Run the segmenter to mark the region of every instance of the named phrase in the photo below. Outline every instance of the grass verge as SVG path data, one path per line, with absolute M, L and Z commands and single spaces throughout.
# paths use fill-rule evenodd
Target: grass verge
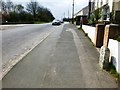
M 84 30 L 82 28 L 78 28 L 78 30 Z
M 37 21 L 33 23 L 36 24 L 43 24 L 47 22 L 41 22 Z
M 117 72 L 115 67 L 112 63 L 112 61 L 109 65 L 109 68 L 105 71 L 108 71 L 111 75 L 115 77 L 116 80 L 120 82 L 120 74 L 118 73 Z

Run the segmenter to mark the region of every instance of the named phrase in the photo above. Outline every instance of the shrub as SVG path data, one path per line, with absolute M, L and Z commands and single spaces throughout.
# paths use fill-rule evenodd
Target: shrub
M 120 42 L 120 36 L 118 36 L 116 40 Z
M 93 13 L 91 16 L 90 14 L 90 19 L 88 20 L 88 24 L 94 25 L 95 24 L 95 20 L 94 15 Z
M 101 12 L 102 10 L 103 9 L 99 8 L 97 9 L 90 15 L 90 19 L 88 20 L 88 24 L 89 24 L 93 25 L 98 24 L 98 20 L 101 18 L 102 14 Z
M 113 11 L 109 13 L 110 22 L 114 22 L 114 11 Z
M 102 13 L 102 9 L 100 8 L 98 8 L 98 9 L 94 11 L 95 21 L 96 25 L 97 24 L 99 19 L 100 19 L 102 15 L 101 11 Z

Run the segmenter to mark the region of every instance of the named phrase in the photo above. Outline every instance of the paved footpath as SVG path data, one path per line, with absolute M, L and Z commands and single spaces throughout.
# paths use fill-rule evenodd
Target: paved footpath
M 56 30 L 47 38 L 34 49 L 17 64 L 3 79 L 3 88 L 117 88 L 118 86 L 114 78 L 109 74 L 104 71 L 100 70 L 98 63 L 99 54 L 95 48 L 89 40 L 84 34 L 82 31 L 76 30 L 78 29 L 74 26 L 70 24 L 63 24 L 65 25 L 57 26 L 59 28 Z

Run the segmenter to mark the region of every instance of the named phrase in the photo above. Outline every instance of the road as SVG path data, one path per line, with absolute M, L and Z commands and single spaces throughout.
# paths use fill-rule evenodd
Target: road
M 31 28 L 28 24 L 29 27 L 25 27 L 30 29 L 26 29 L 27 34 L 23 34 L 23 36 L 27 37 L 31 40 L 36 36 L 34 35 L 38 35 L 38 39 L 39 37 L 41 32 L 47 32 L 52 31 L 47 37 L 28 54 L 17 64 L 11 70 L 7 75 L 3 78 L 2 83 L 3 88 L 116 88 L 118 87 L 116 82 L 114 78 L 109 74 L 104 71 L 100 70 L 98 63 L 99 54 L 95 48 L 89 40 L 84 34 L 82 31 L 78 31 L 76 27 L 73 25 L 66 23 L 65 24 L 58 26 L 52 26 L 49 24 L 40 26 L 36 25 L 31 25 Z M 31 29 L 33 29 L 32 27 L 37 28 L 33 30 Z M 29 30 L 33 32 L 31 34 Z M 25 39 L 28 40 L 26 43 L 30 40 Z M 19 36 L 19 33 L 18 35 L 15 36 Z M 35 40 L 36 39 L 32 40 L 35 41 Z M 43 28 L 41 29 L 38 28 Z
M 41 24 L 43 25 L 37 24 L 30 24 L 26 25 L 24 25 L 18 26 L 17 24 L 15 28 L 15 26 L 11 27 L 9 25 L 9 28 L 4 28 L 2 29 L 7 29 L 0 32 L 1 34 L 2 32 L 2 60 L 3 72 L 3 76 L 20 60 L 37 45 L 45 38 L 53 31 L 54 31 L 56 27 L 54 27 L 50 24 Z

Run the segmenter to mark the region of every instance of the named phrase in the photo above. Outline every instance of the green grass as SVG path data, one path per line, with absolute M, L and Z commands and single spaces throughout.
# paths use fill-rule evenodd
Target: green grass
M 107 70 L 111 75 L 115 77 L 117 81 L 120 81 L 120 74 L 118 73 L 117 72 L 115 66 L 111 63 L 110 62 L 109 67 Z
M 36 21 L 36 22 L 33 23 L 36 24 L 43 24 L 47 22 L 44 22 Z
M 84 30 L 82 28 L 78 28 L 78 30 Z
M 115 39 L 120 42 L 120 36 L 117 37 L 119 38 Z

